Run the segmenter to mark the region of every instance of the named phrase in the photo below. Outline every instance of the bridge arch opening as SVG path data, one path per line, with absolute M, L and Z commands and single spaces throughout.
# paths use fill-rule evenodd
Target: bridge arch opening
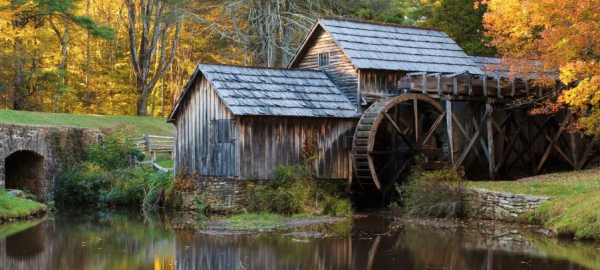
M 32 151 L 22 150 L 13 153 L 6 157 L 5 162 L 5 189 L 15 189 L 22 190 L 26 189 L 30 192 L 39 196 L 41 193 L 43 176 L 44 174 L 44 157 Z

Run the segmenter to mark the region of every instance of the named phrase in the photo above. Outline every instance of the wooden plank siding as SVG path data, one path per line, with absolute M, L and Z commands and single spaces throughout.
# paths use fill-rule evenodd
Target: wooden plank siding
M 359 80 L 360 84 L 360 92 L 364 95 L 368 102 L 373 102 L 384 96 L 395 95 L 399 95 L 398 88 L 398 82 L 402 77 L 406 76 L 406 72 L 400 71 L 374 70 L 364 70 L 360 69 L 360 76 Z
M 352 103 L 352 104 L 357 105 L 358 77 L 357 71 L 352 63 L 328 33 L 319 27 L 319 28 L 315 30 L 314 38 L 307 43 L 307 51 L 303 54 L 292 68 L 313 69 L 318 69 L 318 57 L 319 53 L 325 53 L 329 52 L 329 57 L 330 65 L 323 68 L 323 69 Z
M 345 149 L 343 141 L 344 135 L 351 136 L 359 119 L 323 118 L 293 117 L 263 116 L 239 116 L 238 125 L 239 130 L 238 151 L 241 159 L 239 165 L 240 178 L 269 179 L 273 178 L 273 172 L 276 166 L 282 164 L 303 164 L 306 159 L 303 153 L 304 144 L 311 133 L 315 143 L 314 151 L 318 153 L 318 158 L 312 161 L 313 172 L 321 179 L 350 179 L 350 149 Z
M 176 147 L 175 166 L 175 171 L 182 171 L 187 174 L 193 174 L 221 176 L 238 176 L 235 138 L 236 136 L 235 120 L 233 116 L 204 77 L 200 76 L 193 83 L 193 89 L 187 93 L 188 97 L 182 101 L 180 111 L 175 123 L 175 143 Z M 218 131 L 211 128 L 211 120 L 231 120 L 232 124 L 230 131 L 231 140 L 227 142 L 220 142 L 216 139 L 210 140 Z

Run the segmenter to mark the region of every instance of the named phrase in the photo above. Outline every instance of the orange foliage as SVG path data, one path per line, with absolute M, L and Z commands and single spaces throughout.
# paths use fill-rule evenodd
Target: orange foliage
M 537 74 L 534 78 L 537 84 L 549 85 L 559 78 L 561 82 L 571 87 L 562 89 L 556 102 L 546 102 L 537 111 L 553 111 L 560 106 L 570 106 L 579 116 L 578 126 L 593 134 L 600 133 L 600 0 L 487 0 L 488 10 L 484 18 L 484 26 L 493 40 L 492 44 L 497 47 L 505 62 L 510 67 L 512 75 Z M 558 76 L 548 72 L 558 72 Z

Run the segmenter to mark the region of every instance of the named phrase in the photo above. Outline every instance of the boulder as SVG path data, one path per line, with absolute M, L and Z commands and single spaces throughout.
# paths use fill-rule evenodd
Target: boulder
M 19 190 L 10 190 L 9 189 L 8 194 L 24 199 L 26 198 L 25 193 L 24 195 L 23 191 Z

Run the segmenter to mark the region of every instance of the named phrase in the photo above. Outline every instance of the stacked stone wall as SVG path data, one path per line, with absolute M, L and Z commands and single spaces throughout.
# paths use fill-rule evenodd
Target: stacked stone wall
M 525 213 L 532 212 L 543 203 L 549 200 L 549 197 L 545 197 L 499 192 L 476 188 L 472 188 L 466 190 L 463 194 L 463 199 L 465 210 L 468 216 L 473 218 L 506 220 L 515 219 Z
M 249 193 L 251 188 L 258 184 L 258 180 L 240 180 L 236 177 L 224 176 L 196 176 L 195 179 L 196 185 L 196 190 L 182 193 L 183 205 L 181 206 L 185 209 L 196 210 L 197 206 L 195 203 L 195 196 L 204 195 L 212 211 L 219 212 L 224 212 L 237 211 L 241 210 L 241 206 L 247 196 L 252 196 Z
M 39 201 L 46 202 L 54 199 L 54 192 L 58 183 L 63 165 L 78 162 L 84 157 L 85 149 L 90 142 L 97 141 L 101 135 L 100 131 L 87 129 L 62 127 L 47 127 L 23 125 L 9 124 L 0 123 L 0 187 L 4 187 L 6 183 L 6 171 L 5 164 L 6 158 L 18 151 L 25 151 L 34 153 L 37 156 L 43 157 L 43 163 L 38 177 L 39 181 L 35 186 L 38 191 L 36 195 Z

